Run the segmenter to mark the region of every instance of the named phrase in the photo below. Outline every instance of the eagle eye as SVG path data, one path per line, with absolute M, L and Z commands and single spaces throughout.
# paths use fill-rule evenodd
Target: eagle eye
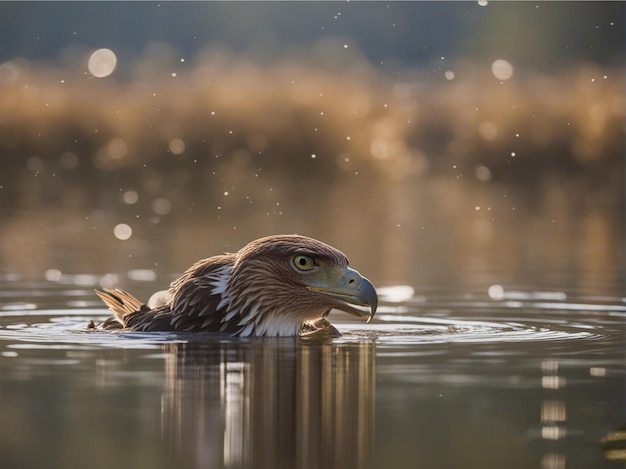
M 292 258 L 292 263 L 295 268 L 299 271 L 309 271 L 313 270 L 316 265 L 314 260 L 312 257 L 304 255 L 297 255 Z

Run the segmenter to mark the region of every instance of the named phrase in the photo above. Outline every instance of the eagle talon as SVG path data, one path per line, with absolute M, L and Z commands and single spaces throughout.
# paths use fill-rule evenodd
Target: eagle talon
M 342 335 L 329 321 L 324 318 L 320 318 L 320 319 L 303 323 L 299 336 L 303 338 L 332 338 L 341 337 Z

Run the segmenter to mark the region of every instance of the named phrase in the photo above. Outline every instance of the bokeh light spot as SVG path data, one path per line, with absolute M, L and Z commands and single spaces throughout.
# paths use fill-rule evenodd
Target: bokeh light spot
M 498 128 L 494 123 L 487 121 L 480 123 L 478 127 L 478 132 L 481 137 L 486 140 L 494 140 L 498 134 Z
M 128 225 L 123 223 L 121 224 L 116 225 L 113 232 L 115 237 L 121 240 L 128 240 L 132 235 L 132 228 Z
M 117 58 L 115 54 L 112 50 L 105 48 L 94 50 L 90 55 L 88 61 L 88 67 L 89 73 L 98 78 L 103 78 L 112 74 L 116 68 L 117 62 Z
M 503 59 L 497 59 L 492 64 L 492 72 L 495 77 L 500 80 L 506 80 L 510 79 L 513 75 L 514 71 L 512 64 L 507 61 Z
M 171 205 L 170 201 L 164 198 L 158 198 L 153 202 L 152 207 L 153 210 L 156 214 L 161 215 L 165 215 L 169 213 L 171 209 Z
M 168 145 L 170 152 L 176 155 L 180 155 L 184 152 L 186 147 L 185 143 L 182 139 L 178 138 L 175 138 L 170 141 Z
M 490 180 L 492 176 L 491 170 L 487 167 L 483 165 L 481 165 L 477 167 L 475 171 L 477 179 L 483 182 L 486 182 Z
M 502 300 L 504 297 L 504 289 L 501 285 L 497 284 L 492 284 L 488 289 L 488 294 L 491 299 L 496 300 Z
M 133 190 L 127 190 L 122 196 L 122 198 L 125 204 L 131 205 L 135 204 L 138 200 L 139 196 L 137 192 Z
M 114 160 L 118 160 L 123 159 L 127 155 L 128 151 L 128 145 L 123 139 L 119 138 L 113 138 L 108 145 L 108 154 L 110 158 Z
M 153 270 L 149 269 L 135 269 L 127 271 L 128 278 L 135 281 L 144 281 L 148 282 L 156 280 L 156 274 Z
M 63 275 L 61 271 L 57 269 L 50 269 L 46 270 L 45 275 L 46 280 L 53 282 L 57 282 L 61 281 Z

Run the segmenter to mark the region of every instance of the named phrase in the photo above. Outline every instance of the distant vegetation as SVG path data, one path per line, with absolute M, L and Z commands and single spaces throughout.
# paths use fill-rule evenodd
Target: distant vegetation
M 301 56 L 261 62 L 215 49 L 190 64 L 165 53 L 156 53 L 132 64 L 118 63 L 118 71 L 105 78 L 94 78 L 83 64 L 61 68 L 17 59 L 0 64 L 0 266 L 38 277 L 44 272 L 108 272 L 147 267 L 174 273 L 203 255 L 237 248 L 250 240 L 270 233 L 297 232 L 317 237 L 349 251 L 356 265 L 390 282 L 414 278 L 420 265 L 450 281 L 466 266 L 474 276 L 477 258 L 485 269 L 505 265 L 512 270 L 537 265 L 595 267 L 601 262 L 623 264 L 624 170 L 624 70 L 583 64 L 550 76 L 518 69 L 505 81 L 490 63 L 456 62 L 383 73 L 361 57 L 321 53 L 305 60 Z M 590 286 L 607 282 L 599 277 L 584 280 Z M 573 261 L 572 239 L 582 244 Z
M 137 63 L 132 77 L 125 81 L 114 77 L 98 79 L 81 70 L 60 69 L 16 60 L 0 64 L 0 113 L 1 203 L 5 209 L 32 199 L 55 200 L 72 187 L 92 198 L 107 199 L 102 178 L 115 178 L 120 184 L 157 192 L 172 188 L 201 203 L 228 189 L 229 185 L 259 176 L 305 180 L 316 177 L 325 182 L 355 171 L 373 178 L 405 179 L 439 174 L 483 180 L 516 180 L 528 185 L 547 172 L 568 176 L 584 175 L 587 182 L 603 185 L 623 177 L 624 111 L 623 69 L 605 70 L 586 63 L 552 76 L 520 71 L 504 82 L 494 77 L 490 64 L 463 63 L 449 64 L 449 70 L 411 69 L 392 77 L 383 74 L 359 58 L 342 65 L 290 59 L 263 64 L 215 50 L 194 65 Z M 220 184 L 206 184 L 218 176 Z

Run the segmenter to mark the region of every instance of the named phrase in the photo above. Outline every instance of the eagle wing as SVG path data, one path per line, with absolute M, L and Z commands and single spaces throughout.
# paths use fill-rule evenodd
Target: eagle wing
M 108 319 L 98 326 L 102 329 L 122 329 L 140 331 L 214 331 L 231 332 L 237 329 L 229 326 L 232 322 L 225 322 L 223 314 L 218 311 L 228 284 L 229 276 L 235 257 L 232 253 L 200 260 L 192 266 L 179 278 L 172 283 L 166 294 L 156 294 L 160 305 L 152 308 L 142 303 L 133 296 L 121 290 L 106 290 L 96 292 L 114 314 L 114 317 Z
M 173 314 L 171 321 L 174 330 L 185 331 L 213 331 L 232 332 L 236 329 L 228 327 L 229 323 L 225 321 L 224 312 L 224 299 L 227 295 L 228 283 L 236 255 L 231 253 L 202 260 L 193 265 L 178 279 L 172 283 L 168 292 L 169 300 L 168 306 Z

